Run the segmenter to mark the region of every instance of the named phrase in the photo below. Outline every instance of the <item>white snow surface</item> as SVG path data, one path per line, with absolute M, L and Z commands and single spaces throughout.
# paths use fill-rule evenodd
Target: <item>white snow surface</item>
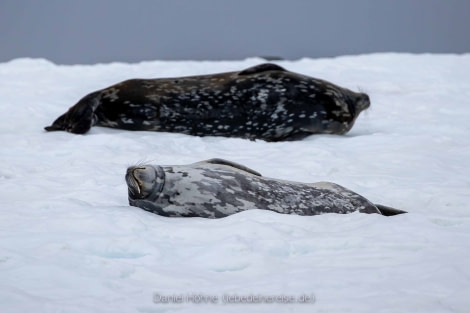
M 46 133 L 43 129 L 86 94 L 126 79 L 183 76 L 239 70 L 264 62 L 257 58 L 235 61 L 152 61 L 135 64 L 57 65 L 43 59 L 15 59 L 0 66 L 0 311 L 5 312 L 414 312 L 468 312 L 470 298 L 470 55 L 420 55 L 384 53 L 356 56 L 275 62 L 289 70 L 328 80 L 341 86 L 369 93 L 372 105 L 368 111 L 361 114 L 352 130 L 347 135 L 313 135 L 301 141 L 272 143 L 220 137 L 196 137 L 174 133 L 136 132 L 96 127 L 83 136 L 63 132 Z M 127 167 L 141 161 L 164 165 L 191 163 L 214 157 L 229 159 L 261 172 L 264 176 L 304 182 L 330 181 L 347 187 L 374 202 L 405 210 L 410 213 L 392 217 L 356 213 L 347 215 L 331 214 L 308 217 L 253 210 L 216 220 L 197 218 L 166 218 L 129 206 L 124 176 Z M 297 302 L 304 295 L 314 294 L 315 301 L 286 303 L 274 296 L 292 296 Z M 160 303 L 156 294 L 177 299 L 172 303 Z M 223 303 L 227 294 L 233 299 L 252 303 Z M 204 303 L 202 296 L 217 297 L 215 303 Z M 254 295 L 272 302 L 255 303 Z

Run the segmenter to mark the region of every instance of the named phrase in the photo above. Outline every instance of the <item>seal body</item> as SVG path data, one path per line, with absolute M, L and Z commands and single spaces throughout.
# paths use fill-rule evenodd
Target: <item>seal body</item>
M 288 71 L 277 65 L 268 63 L 246 69 L 240 72 L 232 72 L 209 75 L 173 78 L 145 79 L 131 79 L 87 95 L 45 129 L 48 131 L 61 130 L 79 134 L 86 133 L 93 125 L 132 130 L 175 132 L 200 136 L 217 136 L 238 137 L 270 141 L 291 140 L 301 139 L 311 134 L 344 134 L 351 129 L 360 112 L 370 106 L 369 97 L 363 93 L 357 93 L 322 80 Z
M 357 211 L 364 213 L 377 213 L 387 215 L 399 214 L 405 212 L 373 204 L 363 197 L 341 186 L 327 182 L 323 182 L 308 184 L 263 177 L 255 171 L 235 163 L 219 159 L 213 159 L 188 165 L 174 166 L 144 165 L 127 168 L 126 178 L 130 205 L 161 215 L 171 217 L 193 217 L 220 218 L 250 209 L 263 209 L 285 214 L 312 215 L 327 213 L 349 213 Z

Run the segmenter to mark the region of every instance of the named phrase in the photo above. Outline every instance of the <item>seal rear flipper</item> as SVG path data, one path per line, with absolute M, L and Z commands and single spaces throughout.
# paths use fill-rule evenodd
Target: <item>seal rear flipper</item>
M 382 215 L 386 216 L 390 216 L 407 213 L 406 211 L 401 210 L 393 208 L 378 204 L 375 204 L 375 205 L 378 209 Z
M 248 68 L 238 73 L 239 76 L 247 75 L 264 72 L 267 71 L 288 71 L 283 68 L 282 67 L 272 63 L 265 63 L 259 65 Z
M 262 176 L 260 173 L 245 166 L 234 162 L 218 158 L 212 158 L 214 159 L 210 159 L 203 161 L 197 163 L 201 163 L 218 164 L 223 165 L 230 166 L 235 168 L 246 172 L 257 176 Z
M 65 130 L 65 120 L 67 113 L 64 113 L 55 120 L 52 124 L 52 125 L 44 127 L 45 130 L 48 131 L 60 131 Z
M 92 126 L 95 125 L 98 119 L 94 113 L 96 109 L 99 105 L 99 101 L 98 96 L 95 92 L 86 96 L 80 100 L 77 104 L 72 107 L 65 113 L 55 120 L 52 125 L 45 127 L 45 131 L 55 131 L 62 130 L 73 133 L 78 134 L 83 134 L 89 131 Z
M 52 125 L 45 127 L 45 131 L 57 131 L 62 130 L 73 133 L 78 134 L 83 134 L 89 131 L 90 127 L 96 122 L 94 116 L 92 109 L 89 107 L 84 107 L 76 109 L 76 107 L 72 107 L 69 111 L 62 115 L 54 121 Z

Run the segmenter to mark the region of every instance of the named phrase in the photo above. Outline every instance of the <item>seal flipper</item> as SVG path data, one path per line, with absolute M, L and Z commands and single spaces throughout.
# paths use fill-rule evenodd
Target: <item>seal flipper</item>
M 58 131 L 65 130 L 65 121 L 67 113 L 67 112 L 57 118 L 52 124 L 52 125 L 44 127 L 45 130 L 48 131 Z
M 230 166 L 235 168 L 246 172 L 257 176 L 262 176 L 260 173 L 245 166 L 234 162 L 218 158 L 215 158 L 211 159 L 199 162 L 197 163 L 203 163 L 218 164 L 223 165 Z
M 406 211 L 396 209 L 382 205 L 378 204 L 375 204 L 375 205 L 382 215 L 387 216 L 391 216 L 400 214 L 407 213 Z
M 62 130 L 73 133 L 78 134 L 83 134 L 89 131 L 92 126 L 96 124 L 98 117 L 94 113 L 96 109 L 100 103 L 99 98 L 99 94 L 95 92 L 84 97 L 76 104 L 72 107 L 65 113 L 57 118 L 52 125 L 45 127 L 45 131 L 55 131 Z
M 287 70 L 283 68 L 282 67 L 272 63 L 265 63 L 259 65 L 248 68 L 238 73 L 239 76 L 241 76 L 259 73 L 267 71 L 282 71 L 286 72 Z

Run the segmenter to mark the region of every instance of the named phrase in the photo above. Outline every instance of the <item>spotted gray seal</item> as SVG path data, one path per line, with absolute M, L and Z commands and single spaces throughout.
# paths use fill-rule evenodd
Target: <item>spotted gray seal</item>
M 220 218 L 250 209 L 264 209 L 286 214 L 309 215 L 314 215 L 326 213 L 350 213 L 356 211 L 364 213 L 376 213 L 386 215 L 394 215 L 406 212 L 384 206 L 374 204 L 358 194 L 334 183 L 322 182 L 308 184 L 263 177 L 257 172 L 239 164 L 220 159 L 213 159 L 192 164 L 177 166 L 141 165 L 129 167 L 125 177 L 127 183 L 129 204 L 162 216 L 175 217 L 193 217 Z
M 344 134 L 351 129 L 359 113 L 371 105 L 367 94 L 354 92 L 323 80 L 288 71 L 278 65 L 266 63 L 237 72 L 231 72 L 208 75 L 173 78 L 143 79 L 131 79 L 86 95 L 65 113 L 56 119 L 51 126 L 45 127 L 47 131 L 63 130 L 78 134 L 86 133 L 93 125 L 132 130 L 140 130 L 184 133 L 189 135 L 238 137 L 270 141 L 293 140 L 301 139 L 312 134 Z

